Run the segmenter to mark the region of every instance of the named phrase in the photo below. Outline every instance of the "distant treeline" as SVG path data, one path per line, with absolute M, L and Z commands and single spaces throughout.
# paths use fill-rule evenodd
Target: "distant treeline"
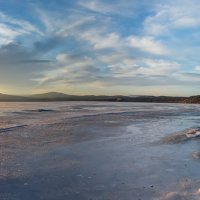
M 128 96 L 123 96 L 119 95 L 111 96 L 96 96 L 94 95 L 80 96 L 63 94 L 63 93 L 50 92 L 50 93 L 39 94 L 27 96 L 20 96 L 10 95 L 0 94 L 0 100 L 1 102 L 5 101 L 10 102 L 38 102 L 59 101 L 100 101 L 121 102 L 137 102 L 166 103 L 200 103 L 200 95 L 198 96 L 184 97 L 180 97 L 160 96 L 132 96 L 134 97 Z

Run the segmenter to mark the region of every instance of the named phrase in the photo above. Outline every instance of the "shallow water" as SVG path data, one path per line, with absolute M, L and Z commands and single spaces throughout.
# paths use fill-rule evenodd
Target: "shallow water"
M 50 200 L 80 200 L 107 200 L 111 199 L 118 200 L 176 200 L 181 199 L 192 200 L 200 199 L 200 140 L 199 136 L 200 118 L 200 105 L 173 104 L 120 103 L 105 102 L 51 102 L 47 103 L 0 103 L 0 142 L 1 152 L 0 157 L 1 161 L 0 180 L 0 200 L 33 200 L 37 199 Z

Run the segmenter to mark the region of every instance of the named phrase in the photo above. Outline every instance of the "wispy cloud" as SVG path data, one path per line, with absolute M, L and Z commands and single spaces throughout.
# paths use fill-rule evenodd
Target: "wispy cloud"
M 158 60 L 146 59 L 145 58 L 144 63 L 147 66 L 145 67 L 141 67 L 136 71 L 139 73 L 146 75 L 171 75 L 175 72 L 176 72 L 180 69 L 181 65 L 180 64 L 176 62 L 172 62 L 163 60 Z
M 135 11 L 139 4 L 135 1 L 136 2 L 131 2 L 128 0 L 121 1 L 119 0 L 112 1 L 98 0 L 79 0 L 78 3 L 78 5 L 90 11 L 105 15 L 114 15 L 130 17 L 131 16 L 135 16 Z
M 9 16 L 8 16 L 2 12 L 0 12 L 0 38 L 1 36 L 0 42 L 1 46 L 3 44 L 7 44 L 14 41 L 19 36 L 27 35 L 37 33 L 35 34 L 43 35 L 43 33 L 36 27 L 27 21 L 25 20 L 21 20 L 15 19 Z
M 95 68 L 96 63 L 97 62 L 93 59 L 89 57 L 77 55 L 67 54 L 58 54 L 56 57 L 55 63 L 56 67 L 55 69 L 53 68 L 43 75 L 44 76 L 39 79 L 40 84 L 48 84 L 52 82 L 57 83 L 61 81 L 62 79 L 65 84 L 78 84 L 82 83 L 82 84 L 86 83 L 90 83 L 96 80 L 98 76 L 100 76 L 101 72 L 100 68 L 96 67 Z
M 199 10 L 200 6 L 196 0 L 193 0 L 189 1 L 176 1 L 162 2 L 159 4 L 155 5 L 153 13 L 144 20 L 144 30 L 147 34 L 158 35 L 168 35 L 171 30 L 183 29 L 192 28 L 198 27 L 200 24 L 200 17 Z

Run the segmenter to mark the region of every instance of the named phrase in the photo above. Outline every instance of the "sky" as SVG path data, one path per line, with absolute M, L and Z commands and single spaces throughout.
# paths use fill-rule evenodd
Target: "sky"
M 200 94 L 200 9 L 200 0 L 83 0 L 0 0 L 0 93 L 15 94 L 30 94 L 54 91 L 70 94 L 85 95 L 91 94 L 98 95 L 111 95 L 115 94 L 130 95 L 157 95 L 188 96 Z

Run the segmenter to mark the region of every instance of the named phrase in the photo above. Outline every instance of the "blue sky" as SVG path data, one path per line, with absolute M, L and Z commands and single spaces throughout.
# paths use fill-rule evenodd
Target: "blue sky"
M 117 94 L 132 95 L 136 94 L 147 95 L 162 95 L 187 96 L 199 94 L 200 72 L 200 4 L 198 0 L 154 0 L 150 1 L 144 0 L 56 0 L 0 0 L 0 93 L 27 94 L 54 91 L 63 92 L 71 94 Z

